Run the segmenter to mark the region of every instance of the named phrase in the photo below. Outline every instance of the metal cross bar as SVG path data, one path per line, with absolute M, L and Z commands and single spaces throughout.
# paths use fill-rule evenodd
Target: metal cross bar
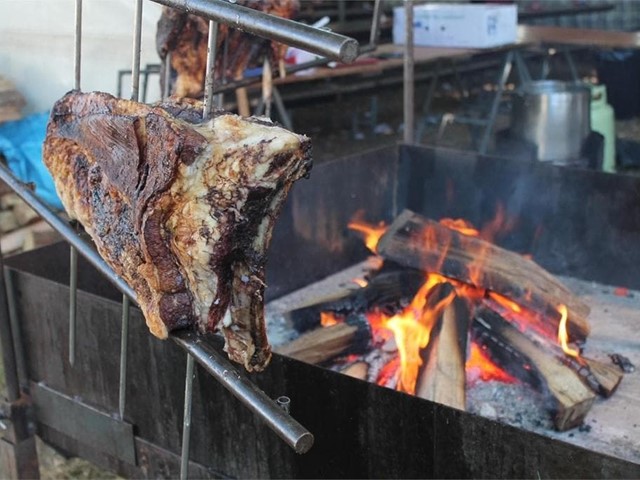
M 185 330 L 175 331 L 173 337 L 176 343 L 192 354 L 199 364 L 252 411 L 263 419 L 267 425 L 298 453 L 305 453 L 313 446 L 314 436 L 291 417 L 274 401 L 245 377 L 240 375 L 236 369 L 209 344 L 204 342 L 195 332 Z
M 353 62 L 358 56 L 358 43 L 355 39 L 290 20 L 268 14 L 231 3 L 225 0 L 151 0 L 157 3 L 200 16 L 261 37 L 281 42 L 285 44 L 303 49 L 316 54 L 347 63 Z
M 190 354 L 229 391 L 259 417 L 298 453 L 304 453 L 310 449 L 313 444 L 313 435 L 294 419 L 283 412 L 276 403 L 254 384 L 240 375 L 234 366 L 194 332 L 186 331 L 179 331 L 171 334 L 172 339 Z M 0 178 L 46 221 L 77 249 L 79 253 L 123 293 L 135 301 L 136 294 L 127 283 L 114 272 L 91 246 L 76 234 L 72 227 L 53 212 L 33 193 L 29 187 L 20 181 L 4 166 L 0 164 Z

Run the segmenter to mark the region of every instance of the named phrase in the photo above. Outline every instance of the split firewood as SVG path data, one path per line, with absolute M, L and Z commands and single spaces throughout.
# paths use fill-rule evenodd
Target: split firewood
M 371 277 L 368 283 L 365 287 L 355 289 L 351 288 L 327 297 L 316 297 L 312 303 L 299 307 L 284 314 L 298 332 L 304 332 L 320 325 L 322 312 L 329 312 L 345 316 L 351 313 L 363 313 L 375 307 L 392 315 L 396 313 L 412 298 L 425 280 L 425 274 L 418 270 L 403 268 L 377 273 Z
M 485 346 L 493 361 L 506 371 L 539 391 L 549 393 L 555 404 L 553 411 L 554 423 L 557 430 L 564 431 L 580 425 L 592 406 L 596 395 L 582 381 L 575 372 L 562 363 L 558 358 L 550 354 L 546 349 L 530 339 L 498 314 L 486 308 L 480 308 L 475 312 L 472 332 L 479 345 Z
M 590 327 L 586 319 L 590 311 L 589 306 L 575 295 L 556 278 L 531 260 L 478 238 L 465 235 L 406 210 L 393 222 L 376 247 L 379 255 L 403 265 L 429 272 L 434 272 L 488 290 L 496 292 L 512 300 L 523 307 L 550 319 L 547 327 L 551 333 L 556 332 L 560 317 L 557 308 L 560 303 L 566 305 L 569 311 L 568 324 L 569 335 L 572 340 L 583 340 L 589 335 Z
M 433 326 L 428 345 L 423 353 L 424 365 L 418 377 L 416 388 L 416 396 L 462 410 L 466 409 L 465 395 L 466 389 L 465 367 L 468 335 L 471 316 L 469 309 L 465 300 L 456 296 L 454 289 L 449 283 L 438 285 L 431 290 L 438 290 L 430 295 L 427 304 L 431 307 L 449 296 L 454 296 L 451 301 L 438 316 Z
M 359 315 L 350 315 L 345 322 L 326 327 L 320 327 L 306 333 L 291 342 L 276 349 L 277 353 L 312 364 L 319 364 L 341 354 L 364 353 L 369 346 L 371 335 L 370 327 L 366 317 Z
M 359 361 L 353 363 L 342 370 L 341 369 L 341 373 L 361 380 L 366 380 L 368 375 L 369 369 L 369 364 L 363 361 Z
M 623 373 L 616 367 L 603 362 L 592 359 L 582 357 L 582 359 L 587 365 L 592 375 L 597 379 L 599 386 L 599 393 L 604 396 L 607 397 L 611 396 L 615 391 L 623 378 Z

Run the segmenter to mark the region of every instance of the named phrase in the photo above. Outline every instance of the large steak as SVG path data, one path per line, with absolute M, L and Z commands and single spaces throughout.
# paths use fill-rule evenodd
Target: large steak
M 264 324 L 263 301 L 266 252 L 277 215 L 293 182 L 309 172 L 311 163 L 309 138 L 285 130 L 265 119 L 245 118 L 217 111 L 211 120 L 202 122 L 200 102 L 184 99 L 148 105 L 117 98 L 105 93 L 81 93 L 73 91 L 64 96 L 53 106 L 44 147 L 44 161 L 54 177 L 57 190 L 69 215 L 79 220 L 93 239 L 101 256 L 134 289 L 150 330 L 156 337 L 165 338 L 172 329 L 196 326 L 202 331 L 212 331 L 219 326 L 226 340 L 226 349 L 231 359 L 241 363 L 250 371 L 265 368 L 271 355 Z

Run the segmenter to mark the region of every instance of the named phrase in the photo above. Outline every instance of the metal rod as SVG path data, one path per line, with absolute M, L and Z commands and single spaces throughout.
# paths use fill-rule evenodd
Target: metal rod
M 123 294 L 122 303 L 121 336 L 119 384 L 119 397 L 118 408 L 121 421 L 124 417 L 126 402 L 127 367 L 128 361 L 128 339 L 130 312 L 130 298 L 125 294 Z
M 136 4 L 134 20 L 133 58 L 132 63 L 132 76 L 131 99 L 138 102 L 139 98 L 140 64 L 141 48 L 142 13 L 142 0 L 136 0 Z
M 510 74 L 514 58 L 514 52 L 511 50 L 505 55 L 499 77 L 487 120 L 487 124 L 482 135 L 480 146 L 478 150 L 480 154 L 484 155 L 488 152 L 489 143 L 502 97 L 507 80 Z
M 382 0 L 375 0 L 374 5 L 374 9 L 373 13 L 371 30 L 370 35 L 369 46 L 375 46 L 378 44 L 380 36 L 380 25 L 382 9 Z
M 169 51 L 166 55 L 163 76 L 164 74 L 164 81 L 162 94 L 162 98 L 165 99 L 169 97 L 170 95 L 171 70 L 172 69 L 171 64 L 171 54 Z
M 75 26 L 74 49 L 74 87 L 76 90 L 80 90 L 81 80 L 81 50 L 82 28 L 82 0 L 75 0 Z
M 16 359 L 16 353 L 14 348 L 13 337 L 8 306 L 6 284 L 5 286 L 4 275 L 0 275 L 0 342 L 2 346 L 2 356 L 6 386 L 7 398 L 9 402 L 15 402 L 20 396 L 19 378 L 17 372 Z M 0 251 L 0 269 L 4 272 L 4 262 L 2 253 Z
M 405 37 L 404 60 L 404 69 L 403 76 L 404 80 L 403 97 L 404 123 L 404 143 L 414 143 L 414 99 L 415 95 L 414 74 L 414 43 L 413 20 L 413 0 L 405 0 Z
M 191 416 L 193 393 L 194 359 L 191 354 L 187 354 L 187 361 L 185 379 L 184 411 L 183 418 L 183 429 L 181 454 L 180 473 L 180 480 L 186 480 L 188 477 L 189 454 L 190 446 L 190 438 Z
M 13 276 L 8 269 L 4 269 L 4 276 L 8 310 L 13 340 L 14 349 L 15 355 L 16 369 L 20 386 L 26 386 L 29 380 L 27 371 L 25 351 L 21 333 L 20 323 L 18 317 L 16 302 L 16 294 L 13 280 Z
M 354 62 L 358 55 L 358 43 L 355 39 L 290 20 L 268 14 L 232 3 L 225 0 L 152 0 L 157 3 L 182 10 L 232 27 L 261 37 L 270 39 L 336 60 L 348 63 Z
M 213 92 L 213 87 L 215 75 L 215 68 L 216 52 L 218 32 L 218 24 L 212 20 L 209 21 L 208 45 L 207 50 L 206 73 L 205 77 L 204 94 L 203 119 L 206 120 L 210 118 L 214 103 Z
M 172 333 L 173 339 L 191 354 L 199 364 L 253 412 L 261 417 L 267 424 L 277 434 L 298 453 L 306 453 L 313 444 L 314 438 L 311 433 L 286 413 L 270 398 L 254 384 L 238 373 L 236 369 L 213 348 L 194 332 L 183 330 Z
M 69 296 L 69 325 L 68 340 L 69 344 L 68 353 L 68 360 L 70 365 L 73 366 L 75 362 L 76 344 L 77 312 L 77 250 L 72 245 L 70 248 L 69 264 L 70 272 L 70 283 L 69 287 L 70 291 Z
M 227 389 L 252 411 L 260 417 L 282 438 L 299 453 L 304 453 L 310 449 L 313 444 L 313 435 L 294 419 L 286 415 L 262 390 L 245 378 L 240 376 L 236 369 L 213 348 L 202 341 L 195 332 L 179 331 L 170 335 L 176 343 L 193 355 L 197 361 Z M 0 165 L 0 178 L 46 221 L 77 249 L 80 254 L 122 292 L 132 300 L 136 300 L 136 294 L 126 282 L 115 273 L 89 244 L 80 238 L 69 224 L 54 213 L 23 183 L 16 178 L 4 165 Z M 4 338 L 2 316 L 0 314 L 0 335 Z M 2 301 L 0 297 L 0 309 Z

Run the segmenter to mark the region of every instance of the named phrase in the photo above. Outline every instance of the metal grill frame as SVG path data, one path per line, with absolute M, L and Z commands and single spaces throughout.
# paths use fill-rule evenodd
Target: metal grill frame
M 345 63 L 352 63 L 359 54 L 374 48 L 379 36 L 380 0 L 376 0 L 371 35 L 371 44 L 361 50 L 356 40 L 345 36 L 260 12 L 222 0 L 150 0 L 158 3 L 209 19 L 207 70 L 205 78 L 203 118 L 210 117 L 214 101 L 213 86 L 217 24 L 222 23 L 246 32 L 293 46 Z M 289 399 L 283 395 L 274 401 L 254 384 L 238 373 L 235 367 L 210 346 L 200 340 L 194 332 L 175 332 L 169 337 L 187 352 L 187 369 L 185 375 L 185 393 L 180 478 L 188 478 L 191 402 L 195 360 L 200 365 L 253 412 L 298 453 L 306 453 L 313 446 L 313 435 L 289 415 Z M 33 192 L 29 186 L 21 182 L 5 166 L 0 166 L 0 178 L 62 236 L 70 244 L 69 354 L 68 362 L 71 367 L 75 364 L 77 281 L 78 254 L 82 255 L 122 292 L 122 309 L 118 417 L 122 422 L 125 412 L 128 337 L 130 303 L 135 302 L 136 294 L 102 259 L 91 245 L 81 238 L 77 229 L 48 208 Z M 0 267 L 4 273 L 0 278 L 0 333 L 9 401 L 12 407 L 11 419 L 15 431 L 25 431 L 25 435 L 16 435 L 14 441 L 27 440 L 31 443 L 20 459 L 16 453 L 14 473 L 21 477 L 37 477 L 37 462 L 34 466 L 33 427 L 28 428 L 28 416 L 13 413 L 15 404 L 28 399 L 28 380 L 15 312 L 15 301 L 11 298 L 12 288 L 0 253 Z M 131 100 L 139 100 L 141 31 L 143 0 L 136 0 L 133 27 Z M 82 20 L 83 0 L 75 0 L 74 89 L 81 90 L 82 54 Z

